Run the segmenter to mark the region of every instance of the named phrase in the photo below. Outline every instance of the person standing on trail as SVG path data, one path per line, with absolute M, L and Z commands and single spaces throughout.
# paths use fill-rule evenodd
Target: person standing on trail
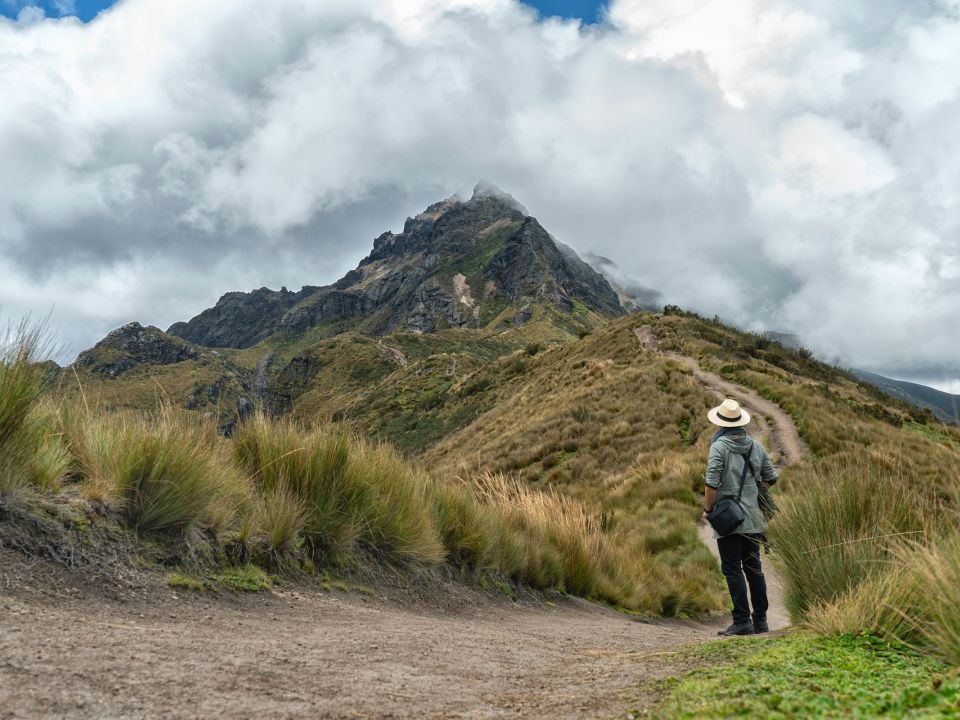
M 766 584 L 761 565 L 760 544 L 766 531 L 766 521 L 760 507 L 759 497 L 762 484 L 765 488 L 777 482 L 778 477 L 764 447 L 749 436 L 744 428 L 752 418 L 735 400 L 727 399 L 707 413 L 709 421 L 720 428 L 712 437 L 705 477 L 705 503 L 703 516 L 714 528 L 714 535 L 717 540 L 721 564 L 733 604 L 733 623 L 719 634 L 723 636 L 746 635 L 768 632 L 766 615 L 768 607 Z

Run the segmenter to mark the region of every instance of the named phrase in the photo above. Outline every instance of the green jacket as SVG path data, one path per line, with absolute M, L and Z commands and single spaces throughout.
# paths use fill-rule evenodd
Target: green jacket
M 778 476 L 762 444 L 753 440 L 745 431 L 724 434 L 713 442 L 710 448 L 704 484 L 717 490 L 717 499 L 725 497 L 736 497 L 740 479 L 746 459 L 752 448 L 751 467 L 752 471 L 748 469 L 744 481 L 741 503 L 746 513 L 746 521 L 737 529 L 737 533 L 753 534 L 766 532 L 766 523 L 758 504 L 758 482 L 762 480 L 770 485 L 777 483 Z M 719 537 L 715 531 L 715 537 Z

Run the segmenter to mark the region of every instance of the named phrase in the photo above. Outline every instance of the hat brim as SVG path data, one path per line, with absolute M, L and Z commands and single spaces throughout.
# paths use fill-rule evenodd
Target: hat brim
M 708 419 L 711 423 L 720 427 L 741 427 L 747 425 L 751 421 L 751 417 L 748 411 L 741 407 L 741 417 L 735 421 L 728 420 L 719 415 L 719 406 L 708 411 Z

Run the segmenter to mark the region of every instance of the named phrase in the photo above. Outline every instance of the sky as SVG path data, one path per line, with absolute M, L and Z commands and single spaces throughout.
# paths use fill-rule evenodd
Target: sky
M 0 15 L 15 19 L 23 8 L 41 8 L 46 16 L 53 17 L 76 16 L 85 22 L 92 20 L 100 11 L 114 5 L 116 0 L 44 0 L 40 2 L 33 0 L 0 0 Z M 542 17 L 578 18 L 586 23 L 598 23 L 601 19 L 606 0 L 529 0 L 526 4 L 536 9 Z M 28 13 L 36 11 L 28 9 Z
M 112 328 L 133 319 L 163 327 L 210 307 L 224 291 L 333 282 L 369 251 L 373 238 L 434 202 L 489 180 L 515 196 L 560 242 L 612 260 L 619 275 L 673 303 L 753 329 L 797 333 L 818 355 L 839 363 L 944 386 L 960 362 L 960 144 L 960 0 L 611 0 L 603 10 L 545 3 L 542 13 L 516 0 L 231 0 L 121 0 L 94 18 L 96 2 L 0 3 L 0 210 L 0 314 L 45 316 L 69 355 L 91 345 Z

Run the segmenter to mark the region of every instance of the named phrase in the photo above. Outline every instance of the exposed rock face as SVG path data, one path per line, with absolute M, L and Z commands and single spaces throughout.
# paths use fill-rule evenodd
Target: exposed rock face
M 283 315 L 274 329 L 292 335 L 304 332 L 324 320 L 339 320 L 362 317 L 373 310 L 374 306 L 366 296 L 360 293 L 343 292 L 335 288 L 327 292 L 318 292 L 306 301 L 292 308 Z
M 316 287 L 306 287 L 295 293 L 284 288 L 279 291 L 262 288 L 249 293 L 231 292 L 223 295 L 214 307 L 206 310 L 188 322 L 175 323 L 168 329 L 168 333 L 201 345 L 212 347 L 249 347 L 274 334 L 287 311 L 317 291 Z
M 77 364 L 89 367 L 94 372 L 111 377 L 115 377 L 141 364 L 148 364 L 166 365 L 200 358 L 201 353 L 182 340 L 171 336 L 152 326 L 144 327 L 135 321 L 111 332 L 91 350 L 85 351 L 78 356 Z
M 306 391 L 311 381 L 320 370 L 322 366 L 315 356 L 295 356 L 279 373 L 263 394 L 264 405 L 267 412 L 273 415 L 279 415 L 289 410 L 292 406 L 293 400 Z
M 297 293 L 262 288 L 251 293 L 227 293 L 219 302 L 187 323 L 176 323 L 168 332 L 201 345 L 247 348 L 274 334 L 298 335 L 327 322 L 333 332 L 352 327 L 380 335 L 398 331 L 432 332 L 449 327 L 482 327 L 512 305 L 516 323 L 529 321 L 535 304 L 549 304 L 561 311 L 572 312 L 578 303 L 606 316 L 623 314 L 619 298 L 604 278 L 580 259 L 573 250 L 555 242 L 539 223 L 514 199 L 491 185 L 480 184 L 469 201 L 452 198 L 436 203 L 414 218 L 408 218 L 401 234 L 386 233 L 376 238 L 371 254 L 338 282 L 328 287 L 305 287 Z

